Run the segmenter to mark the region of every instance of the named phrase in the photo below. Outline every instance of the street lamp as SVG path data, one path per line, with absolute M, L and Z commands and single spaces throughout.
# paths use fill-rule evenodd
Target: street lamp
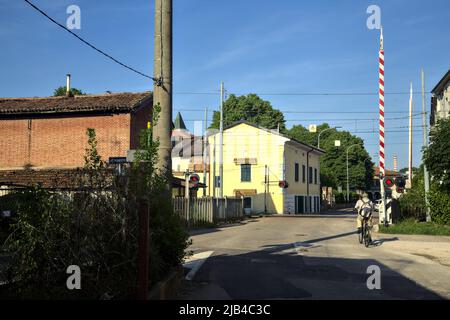
M 318 147 L 316 148 L 320 149 L 320 138 L 321 134 L 325 132 L 333 129 L 338 129 L 343 127 L 340 126 L 335 126 L 337 127 L 328 128 L 319 132 L 318 137 Z
M 367 160 L 371 160 L 372 156 L 368 156 L 364 161 L 364 166 L 365 164 L 365 163 Z M 376 157 L 377 155 L 378 154 L 374 154 L 373 157 Z
M 346 151 L 346 159 L 347 175 L 347 204 L 349 201 L 349 172 L 348 157 L 348 153 L 351 148 L 357 146 L 362 146 L 359 144 L 356 144 L 349 146 Z

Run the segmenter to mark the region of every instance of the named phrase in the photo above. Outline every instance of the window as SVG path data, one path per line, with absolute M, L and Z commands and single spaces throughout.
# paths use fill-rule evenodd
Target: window
M 305 165 L 302 165 L 302 182 L 305 183 L 306 181 L 306 169 Z
M 312 184 L 313 182 L 313 171 L 312 169 L 314 168 L 310 167 L 309 168 L 308 174 L 309 178 L 308 181 L 309 179 L 309 184 Z
M 299 164 L 297 163 L 295 163 L 295 182 L 298 182 L 299 180 Z
M 316 167 L 314 170 L 314 183 L 317 184 L 318 184 L 318 180 L 317 173 L 318 173 Z
M 249 164 L 241 164 L 241 182 L 251 182 L 251 165 Z

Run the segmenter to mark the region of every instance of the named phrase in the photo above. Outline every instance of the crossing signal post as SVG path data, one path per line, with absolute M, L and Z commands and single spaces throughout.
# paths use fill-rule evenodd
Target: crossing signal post
M 381 186 L 385 191 L 385 203 L 380 209 L 380 219 L 386 226 L 395 221 L 400 217 L 400 209 L 398 204 L 398 200 L 403 193 L 405 189 L 406 181 L 404 176 L 399 175 L 395 177 L 385 177 L 382 179 Z
M 287 181 L 283 180 L 281 181 L 279 181 L 279 187 L 283 189 L 289 188 L 287 187 L 289 186 Z
M 390 178 L 391 177 L 387 177 L 383 179 L 383 182 L 386 188 L 392 188 L 394 185 L 394 179 Z
M 189 185 L 190 185 L 192 189 L 197 189 L 200 181 L 200 178 L 198 174 L 191 174 L 189 180 Z
M 380 222 L 384 222 L 384 225 L 387 226 L 389 225 L 389 220 L 387 212 L 386 197 L 386 193 L 385 189 L 387 188 L 387 184 L 392 183 L 393 185 L 393 182 L 388 178 L 386 178 L 381 172 L 380 176 L 380 180 L 381 198 L 381 206 L 379 212 L 380 217 Z
M 394 183 L 396 187 L 396 191 L 399 193 L 403 193 L 404 190 L 406 185 L 406 181 L 404 177 L 402 176 L 398 176 L 394 179 Z

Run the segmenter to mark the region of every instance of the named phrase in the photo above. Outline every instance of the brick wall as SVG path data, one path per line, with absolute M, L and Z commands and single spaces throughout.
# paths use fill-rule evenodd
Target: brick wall
M 87 145 L 86 128 L 93 128 L 97 131 L 98 151 L 104 161 L 111 157 L 125 157 L 131 142 L 131 132 L 138 130 L 132 128 L 131 114 L 120 114 L 111 116 L 100 116 L 55 118 L 24 120 L 0 120 L 0 169 L 17 169 L 29 164 L 37 168 L 49 168 L 78 167 L 84 165 L 84 156 Z
M 140 140 L 141 130 L 147 128 L 147 124 L 151 119 L 151 108 L 147 107 L 142 107 L 137 111 L 131 114 L 131 118 L 130 139 L 130 143 L 131 149 L 137 149 L 140 145 Z

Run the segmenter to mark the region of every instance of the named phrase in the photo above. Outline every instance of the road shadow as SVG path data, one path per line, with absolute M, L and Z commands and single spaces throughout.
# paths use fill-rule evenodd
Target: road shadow
M 294 244 L 278 244 L 262 250 L 247 252 L 239 250 L 230 250 L 224 253 L 211 256 L 199 270 L 190 284 L 194 289 L 185 291 L 178 299 L 202 299 L 211 300 L 228 298 L 233 299 L 316 299 L 395 299 L 428 300 L 443 299 L 440 295 L 422 286 L 383 264 L 376 259 L 368 258 L 356 259 L 332 257 L 308 256 L 298 251 Z M 372 275 L 367 272 L 369 266 L 379 266 L 381 274 L 381 290 L 370 290 L 367 285 L 368 278 Z M 308 245 L 313 247 L 314 239 Z M 321 238 L 314 241 L 319 242 L 325 238 Z
M 376 239 L 372 241 L 371 246 L 378 247 L 376 246 L 381 246 L 384 242 L 388 242 L 399 241 L 399 239 L 398 237 L 394 237 L 392 238 L 382 238 Z
M 201 228 L 188 230 L 190 236 L 193 236 L 223 231 L 221 229 L 240 227 L 244 226 L 249 223 L 257 222 L 260 220 L 256 218 L 252 218 L 250 219 L 246 219 L 241 221 L 229 223 L 223 223 L 219 225 L 205 228 Z

